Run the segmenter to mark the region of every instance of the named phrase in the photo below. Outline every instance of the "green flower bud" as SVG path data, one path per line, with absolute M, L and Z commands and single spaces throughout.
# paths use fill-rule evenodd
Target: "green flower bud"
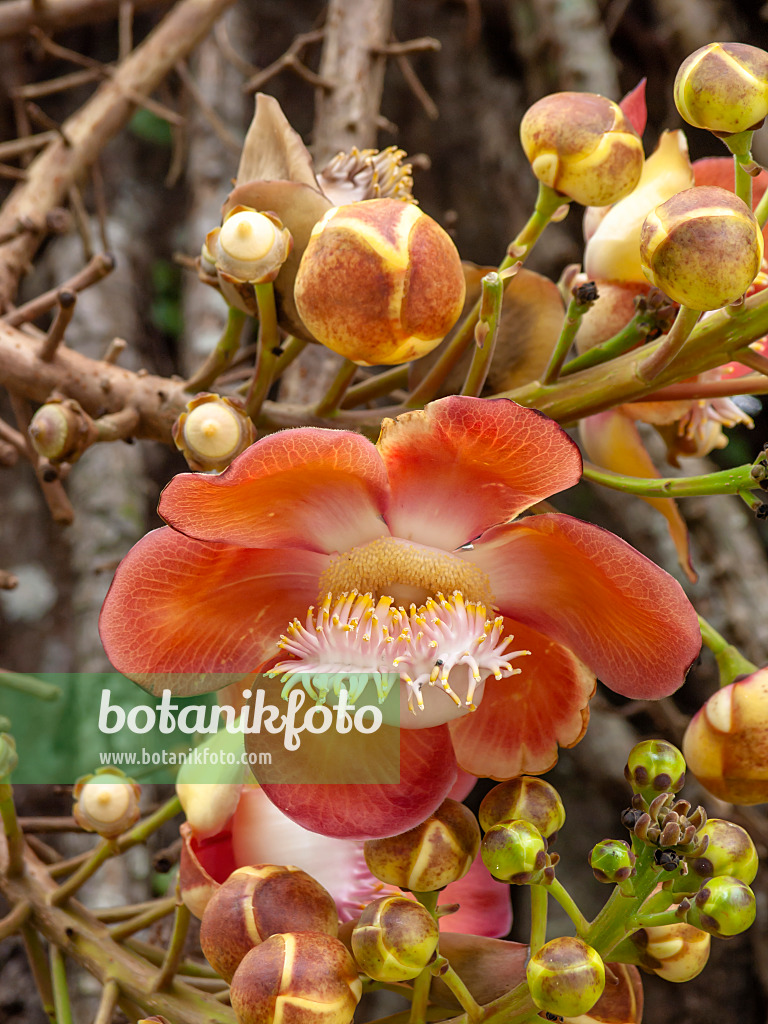
M 15 740 L 12 735 L 3 732 L 0 736 L 0 780 L 4 779 L 12 773 L 18 764 L 18 757 Z
M 607 839 L 597 843 L 590 853 L 589 862 L 596 879 L 601 882 L 608 883 L 616 883 L 626 881 L 634 871 L 635 857 L 627 843 L 620 840 Z
M 664 740 L 646 740 L 637 744 L 631 751 L 624 771 L 625 777 L 635 793 L 639 794 L 649 803 L 661 793 L 670 792 L 677 792 L 684 786 L 686 765 L 682 755 L 678 749 Z
M 630 193 L 638 183 L 643 167 L 644 155 L 641 141 L 618 105 L 605 97 L 590 93 L 562 92 L 546 96 L 532 105 L 523 117 L 520 128 L 521 143 L 535 175 L 542 183 L 586 206 L 606 206 L 614 203 Z
M 480 830 L 472 811 L 456 801 L 447 798 L 425 822 L 401 834 L 386 838 L 366 841 L 364 848 L 365 859 L 369 869 L 376 878 L 400 888 L 417 892 L 435 891 L 464 876 L 477 855 L 480 843 Z
M 741 933 L 751 926 L 756 916 L 756 905 L 754 895 L 750 887 L 740 880 L 729 876 L 717 876 L 708 881 L 699 891 L 686 915 L 687 922 L 697 928 L 719 937 L 727 937 Z
M 527 776 L 522 776 L 497 785 L 485 796 L 480 806 L 478 815 L 481 826 L 486 831 L 499 822 L 522 819 L 531 823 L 550 843 L 554 836 L 562 827 L 565 821 L 565 812 L 561 798 L 553 786 L 543 779 Z
M 700 879 L 708 879 L 714 876 L 731 876 L 749 885 L 755 878 L 759 864 L 758 854 L 750 836 L 743 828 L 727 820 L 712 818 L 707 821 L 697 834 L 699 842 L 706 837 L 708 841 L 699 854 L 686 858 L 688 864 L 689 872 Z
M 382 982 L 397 982 L 415 979 L 434 956 L 439 936 L 437 923 L 423 905 L 401 896 L 391 896 L 374 901 L 366 906 L 353 930 L 351 940 L 352 950 L 359 967 L 372 979 Z
M 605 986 L 605 969 L 602 959 L 596 951 L 581 940 L 573 937 L 554 938 L 542 946 L 530 959 L 526 969 L 526 976 L 532 999 L 541 1010 L 563 1017 L 577 1017 L 588 1012 L 600 997 Z
M 684 60 L 677 73 L 674 84 L 674 100 L 680 115 L 690 124 L 725 136 L 759 128 L 768 113 L 768 53 L 756 47 L 739 43 L 711 43 L 697 50 Z
M 204 393 L 196 396 L 187 405 L 186 411 L 181 414 L 172 429 L 173 439 L 178 449 L 182 451 L 191 469 L 198 471 L 222 471 L 255 440 L 256 435 L 254 426 L 241 402 L 237 398 L 224 397 L 214 394 Z
M 501 881 L 517 884 L 526 884 L 547 867 L 547 843 L 536 827 L 527 821 L 521 819 L 516 821 L 502 822 L 492 826 L 486 833 L 481 844 L 481 855 L 483 862 L 493 877 Z
M 642 268 L 648 280 L 675 301 L 695 310 L 715 310 L 735 301 L 746 292 L 759 272 L 763 255 L 763 236 L 755 217 L 745 203 L 730 191 L 714 186 L 699 186 L 678 193 L 647 216 L 641 232 L 640 257 Z

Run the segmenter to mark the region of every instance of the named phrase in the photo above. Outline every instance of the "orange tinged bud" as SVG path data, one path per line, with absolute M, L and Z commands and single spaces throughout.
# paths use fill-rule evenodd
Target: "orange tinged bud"
M 208 961 L 220 975 L 229 981 L 246 954 L 270 936 L 285 931 L 322 933 L 335 936 L 338 930 L 338 915 L 333 899 L 319 883 L 305 872 L 292 866 L 259 865 L 236 869 L 210 899 L 203 914 L 200 933 L 201 947 Z
M 320 933 L 304 932 L 274 935 L 248 952 L 237 969 L 231 983 L 230 1000 L 239 1024 L 350 1024 L 362 992 L 362 986 L 353 958 L 339 939 Z
M 361 365 L 397 364 L 421 357 L 433 349 L 455 324 L 462 310 L 465 292 L 464 277 L 459 255 L 451 239 L 437 223 L 412 204 L 392 199 L 375 199 L 332 209 L 315 225 L 296 277 L 294 296 L 299 313 L 309 331 L 324 345 Z
M 605 97 L 592 93 L 562 92 L 546 96 L 531 106 L 522 119 L 520 130 L 522 146 L 536 176 L 542 183 L 586 206 L 605 206 L 617 202 L 632 191 L 640 179 L 644 158 L 642 143 L 619 106 Z
M 759 128 L 768 113 L 768 53 L 756 47 L 739 43 L 710 43 L 697 50 L 684 60 L 678 71 L 674 85 L 674 100 L 680 114 L 690 124 L 725 136 Z

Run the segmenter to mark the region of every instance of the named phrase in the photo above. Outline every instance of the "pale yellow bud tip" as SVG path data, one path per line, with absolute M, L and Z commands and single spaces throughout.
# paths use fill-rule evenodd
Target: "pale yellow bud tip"
M 184 426 L 184 438 L 188 446 L 202 457 L 212 459 L 223 458 L 236 449 L 240 442 L 242 434 L 240 423 L 236 414 L 225 405 L 209 403 L 199 406 L 188 413 Z
M 270 219 L 259 213 L 245 211 L 231 215 L 222 225 L 219 235 L 219 244 L 226 254 L 233 259 L 241 261 L 252 261 L 261 259 L 267 255 L 274 244 L 277 230 Z
M 82 812 L 91 818 L 94 824 L 109 824 L 121 820 L 128 811 L 135 798 L 132 783 L 102 783 L 94 782 L 83 787 L 79 797 L 79 802 Z

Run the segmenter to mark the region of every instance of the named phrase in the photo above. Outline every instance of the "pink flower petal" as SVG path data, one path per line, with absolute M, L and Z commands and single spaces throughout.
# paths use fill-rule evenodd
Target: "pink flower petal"
M 578 450 L 558 424 L 539 413 L 505 399 L 487 400 L 452 396 L 429 404 L 425 409 L 400 416 L 396 421 L 385 421 L 378 446 L 387 468 L 393 496 L 386 518 L 393 535 L 450 551 L 472 540 L 490 526 L 509 520 L 523 510 L 556 492 L 574 485 L 580 477 L 581 461 Z
M 478 775 L 504 780 L 526 773 L 533 774 L 548 771 L 557 761 L 559 746 L 568 747 L 578 742 L 586 728 L 589 714 L 588 703 L 595 689 L 595 677 L 575 655 L 549 638 L 518 622 L 506 619 L 505 635 L 514 635 L 513 648 L 529 650 L 532 654 L 514 661 L 521 674 L 497 681 L 492 676 L 485 682 L 483 699 L 476 712 L 457 720 L 450 725 L 457 760 L 463 768 Z
M 438 906 L 459 903 L 459 908 L 456 912 L 440 918 L 440 932 L 458 932 L 495 938 L 507 935 L 512 925 L 512 911 L 509 886 L 494 879 L 478 856 L 465 876 L 447 886 L 438 899 Z
M 362 436 L 346 431 L 299 427 L 267 436 L 250 447 L 219 476 L 184 473 L 173 478 L 161 495 L 159 512 L 171 527 L 198 539 L 256 548 L 288 547 L 334 553 L 373 540 L 388 533 L 381 518 L 387 507 L 388 491 L 385 468 L 375 447 Z
M 700 649 L 701 639 L 696 614 L 676 580 L 611 532 L 563 515 L 545 514 L 489 531 L 466 557 L 489 573 L 496 601 L 504 614 L 533 628 L 571 649 L 609 688 L 628 697 L 654 700 L 677 690 Z
M 319 575 L 327 564 L 327 556 L 312 551 L 244 549 L 200 542 L 166 527 L 144 536 L 121 562 L 102 609 L 100 628 L 103 644 L 114 667 L 158 696 L 167 687 L 178 697 L 217 689 L 252 671 L 277 652 L 276 641 L 294 616 L 304 617 L 308 605 L 316 601 Z
M 642 137 L 645 129 L 647 119 L 646 88 L 647 79 L 643 77 L 635 88 L 626 94 L 618 104 L 637 134 Z

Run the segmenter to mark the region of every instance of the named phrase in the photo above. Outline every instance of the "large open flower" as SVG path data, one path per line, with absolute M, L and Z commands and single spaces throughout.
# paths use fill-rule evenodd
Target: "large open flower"
M 268 796 L 295 821 L 324 834 L 361 838 L 402 832 L 431 814 L 453 784 L 456 764 L 475 775 L 503 779 L 552 767 L 559 745 L 574 745 L 584 733 L 596 675 L 614 691 L 636 698 L 658 698 L 676 690 L 700 647 L 697 617 L 676 581 L 620 539 L 597 527 L 558 513 L 514 519 L 527 508 L 578 481 L 582 465 L 577 447 L 553 420 L 508 401 L 449 397 L 385 423 L 377 446 L 351 432 L 312 428 L 289 429 L 256 442 L 219 476 L 180 474 L 166 487 L 159 511 L 169 525 L 144 537 L 121 563 L 103 609 L 100 630 L 114 667 L 156 693 L 193 694 L 221 686 L 278 659 L 283 682 L 303 684 L 322 701 L 322 685 L 312 692 L 312 680 L 341 673 L 401 678 L 400 784 L 265 785 Z M 276 701 L 283 683 L 273 684 Z

